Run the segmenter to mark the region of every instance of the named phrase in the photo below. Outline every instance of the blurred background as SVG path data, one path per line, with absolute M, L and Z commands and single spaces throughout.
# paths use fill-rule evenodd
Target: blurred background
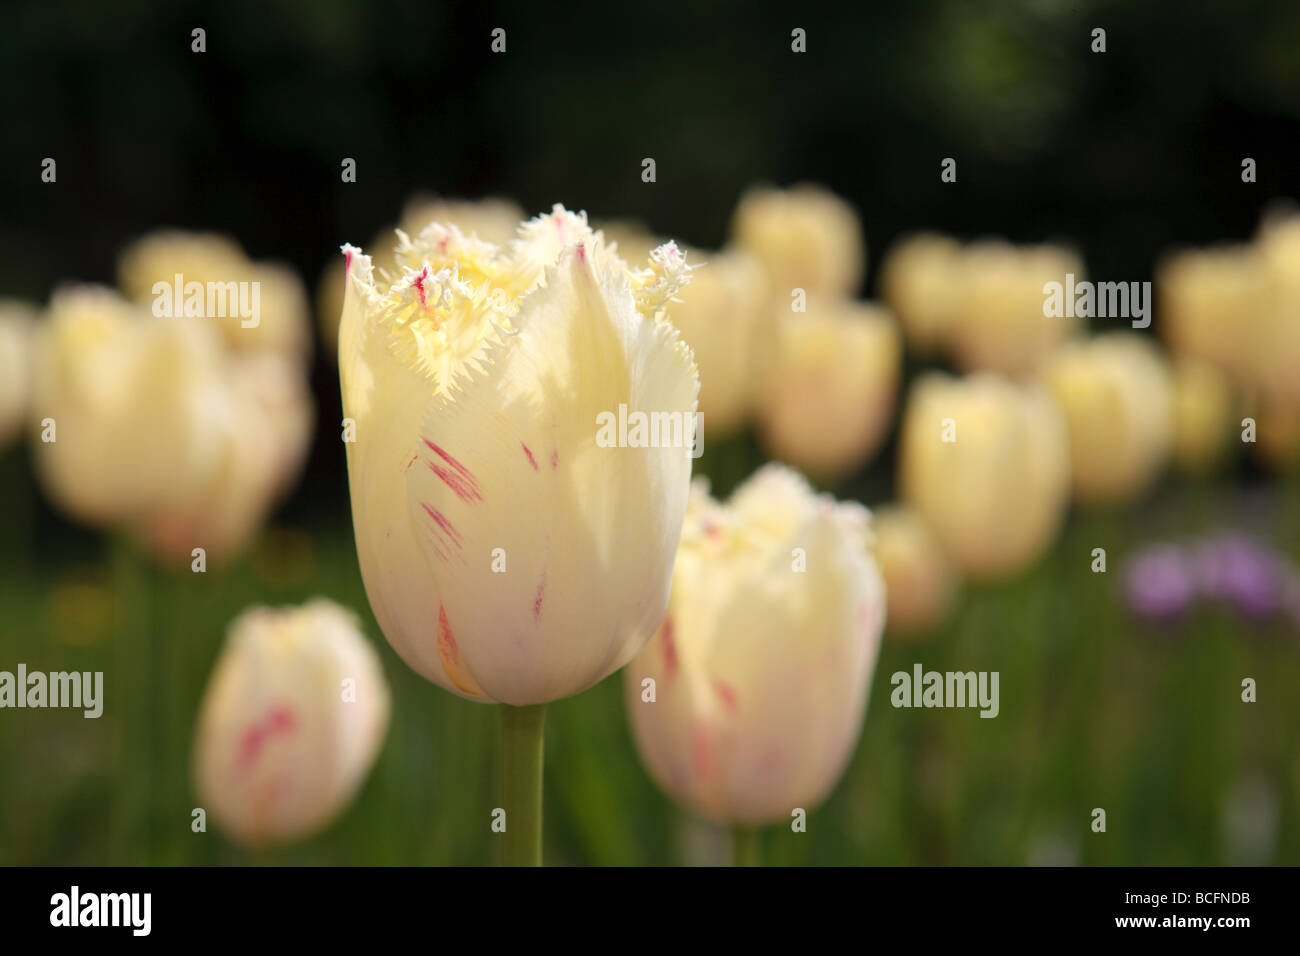
M 0 161 L 0 295 L 44 308 L 65 280 L 127 286 L 118 266 L 124 247 L 161 227 L 229 235 L 252 260 L 287 263 L 318 310 L 344 241 L 366 246 L 417 195 L 511 198 L 531 216 L 557 203 L 713 250 L 734 240 L 733 213 L 750 186 L 817 182 L 857 211 L 867 261 L 849 297 L 882 299 L 880 263 L 901 237 L 914 231 L 1069 245 L 1095 278 L 1149 282 L 1172 249 L 1250 242 L 1266 213 L 1300 194 L 1300 7 L 1288 0 L 1136 4 L 1040 1 L 853 4 L 822 12 L 779 4 L 694 3 L 672 10 L 575 3 L 558 16 L 539 5 L 303 2 L 213 5 L 139 0 L 107 5 L 53 1 L 10 9 L 0 44 L 5 149 Z M 0 450 L 0 669 L 105 670 L 106 713 L 98 721 L 60 710 L 0 712 L 0 864 L 483 864 L 495 858 L 487 823 L 498 790 L 497 713 L 439 691 L 404 666 L 384 641 L 367 604 L 352 543 L 337 374 L 316 315 L 304 369 L 315 411 L 300 471 L 229 564 L 201 576 L 166 567 L 58 509 L 35 476 L 31 437 Z M 1213 469 L 1170 471 L 1125 501 L 1072 510 L 1049 550 L 1018 573 L 961 588 L 942 617 L 917 638 L 885 641 L 860 746 L 843 779 L 802 835 L 777 826 L 764 836 L 764 860 L 784 864 L 1261 864 L 1300 862 L 1300 639 L 1288 613 L 1244 615 L 1222 600 L 1153 621 L 1126 601 L 1125 563 L 1154 543 L 1244 534 L 1280 567 L 1300 555 L 1300 490 L 1288 461 L 1264 460 L 1235 440 Z M 251 603 L 296 604 L 321 593 L 358 612 L 392 686 L 392 723 L 376 764 L 350 808 L 314 839 L 253 854 L 213 832 L 191 833 L 191 748 L 199 700 L 230 620 Z M 548 711 L 546 860 L 560 864 L 662 864 L 716 859 L 717 834 L 685 818 L 648 778 L 629 739 L 618 675 Z M 919 661 L 928 669 L 1000 671 L 1001 715 L 990 722 L 969 711 L 892 709 L 888 676 Z M 898 413 L 861 462 L 815 478 L 821 488 L 876 506 L 898 499 Z M 771 455 L 750 426 L 712 440 L 697 467 L 722 495 Z M 896 413 L 919 371 L 970 365 L 904 348 Z M 1092 807 L 1107 808 L 1107 834 L 1089 831 Z M 1259 680 L 1258 702 L 1241 703 L 1242 678 Z M 1166 346 L 1159 301 L 1148 338 Z M 942 158 L 957 159 L 957 182 L 940 182 Z M 343 158 L 356 159 L 356 183 L 339 182 Z M 807 53 L 791 53 L 793 28 L 807 30 Z M 1094 27 L 1106 29 L 1106 53 L 1089 51 Z M 57 159 L 57 182 L 41 182 L 43 158 Z M 506 53 L 490 52 L 493 28 L 506 29 Z M 1091 570 L 1093 548 L 1107 549 L 1107 573 Z M 1257 160 L 1256 182 L 1242 182 L 1242 157 Z M 206 53 L 191 52 L 193 28 L 206 29 Z M 642 158 L 656 160 L 656 182 L 642 182 Z M 1095 319 L 1094 331 L 1116 331 L 1128 323 Z

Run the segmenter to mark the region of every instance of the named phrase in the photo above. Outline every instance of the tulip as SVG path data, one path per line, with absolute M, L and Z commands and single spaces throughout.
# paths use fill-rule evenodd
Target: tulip
M 1022 379 L 1032 374 L 1052 351 L 1078 329 L 1079 321 L 1065 308 L 1060 316 L 1045 315 L 1045 285 L 1050 282 L 1065 283 L 1067 274 L 1083 278 L 1083 264 L 1073 251 L 1049 245 L 1020 247 L 999 241 L 982 241 L 970 245 L 961 253 L 956 311 L 948 332 L 948 345 L 958 365 L 965 371 L 987 370 Z
M 315 421 L 314 404 L 309 388 L 294 364 L 281 355 L 269 352 L 235 358 L 229 371 L 227 410 L 210 441 L 223 450 L 222 462 L 212 484 L 185 500 L 155 509 L 144 522 L 143 532 L 151 549 L 160 559 L 172 563 L 189 561 L 194 547 L 203 547 L 209 560 L 224 561 L 243 550 L 264 522 L 269 511 L 294 487 L 307 455 Z
M 32 405 L 34 464 L 45 491 L 54 503 L 78 520 L 95 525 L 120 527 L 140 520 L 152 510 L 197 497 L 211 484 L 221 465 L 221 448 L 210 440 L 224 416 L 223 353 L 215 331 L 201 320 L 153 318 L 146 308 L 126 302 L 110 289 L 70 286 L 54 293 L 38 347 L 38 369 Z
M 785 190 L 761 188 L 751 189 L 740 200 L 731 226 L 736 244 L 756 256 L 766 270 L 774 296 L 783 300 L 799 288 L 807 294 L 831 298 L 855 295 L 861 282 L 866 258 L 860 220 L 851 205 L 819 186 L 801 185 Z
M 367 595 L 385 636 L 408 664 L 437 685 L 471 700 L 501 702 L 507 738 L 507 860 L 534 863 L 540 858 L 540 705 L 587 689 L 631 659 L 662 620 L 689 485 L 690 449 L 628 438 L 624 447 L 609 447 L 601 420 L 628 412 L 679 420 L 689 430 L 699 386 L 691 352 L 663 313 L 689 276 L 684 260 L 672 243 L 657 250 L 648 269 L 631 270 L 579 216 L 558 207 L 521 226 L 520 237 L 505 249 L 436 222 L 397 247 L 400 274 L 392 282 L 377 276 L 368 257 L 348 245 L 349 281 L 340 331 L 339 363 L 344 414 L 356 429 L 346 448 L 356 544 Z
M 610 219 L 597 221 L 592 228 L 598 228 L 605 238 L 607 246 L 613 248 L 621 258 L 629 262 L 640 262 L 648 260 L 653 250 L 667 242 L 667 237 L 656 235 L 641 220 L 629 219 Z M 693 276 L 692 282 L 696 282 L 701 278 L 699 274 Z M 692 295 L 696 295 L 698 284 L 692 287 Z
M 933 529 L 960 569 L 977 580 L 1015 575 L 1038 559 L 1051 543 L 1062 524 L 1068 502 L 1070 466 L 1068 440 L 1062 413 L 1038 387 L 1016 385 L 986 373 L 958 380 L 932 372 L 918 379 L 911 391 L 902 423 L 899 462 L 899 481 L 904 502 L 915 508 Z
M 1183 471 L 1195 473 L 1209 471 L 1222 461 L 1235 434 L 1234 401 L 1230 380 L 1224 372 L 1208 361 L 1189 355 L 1176 357 L 1172 368 L 1173 438 L 1173 459 Z
M 869 514 L 863 506 L 816 495 L 795 471 L 768 464 L 742 485 L 725 505 L 712 500 L 702 479 L 694 484 L 674 573 L 668 611 L 658 631 L 625 672 L 625 695 L 637 749 L 655 782 L 688 809 L 715 822 L 750 828 L 788 819 L 797 808 L 809 810 L 822 802 L 843 772 L 859 739 L 886 612 L 882 578 L 869 552 Z
M 701 423 L 713 437 L 728 434 L 741 427 L 750 410 L 755 370 L 755 343 L 765 332 L 769 314 L 765 274 L 754 258 L 743 251 L 701 252 L 686 250 L 689 258 L 698 258 L 707 265 L 693 274 L 690 291 L 668 306 L 668 316 L 694 353 L 700 376 L 699 411 Z
M 740 429 L 751 410 L 760 341 L 770 336 L 771 315 L 767 275 L 757 258 L 734 245 L 718 252 L 681 247 L 687 257 L 708 266 L 693 273 L 690 293 L 671 303 L 667 314 L 693 352 L 702 382 L 698 406 L 700 423 L 715 439 Z M 607 241 L 625 261 L 643 261 L 666 240 L 653 234 L 643 224 L 632 220 L 608 220 L 599 226 Z
M 1257 334 L 1253 342 L 1252 381 L 1281 403 L 1300 407 L 1300 212 L 1288 215 L 1265 218 L 1255 242 L 1262 263 L 1264 304 L 1256 322 Z
M 873 511 L 874 555 L 884 578 L 889 610 L 887 628 L 890 636 L 905 636 L 929 630 L 941 622 L 950 610 L 958 587 L 957 575 L 936 534 L 916 510 L 900 505 L 890 505 Z
M 1104 335 L 1062 348 L 1044 370 L 1045 383 L 1065 413 L 1069 432 L 1074 493 L 1080 501 L 1090 504 L 1121 504 L 1135 499 L 1151 487 L 1167 460 L 1173 445 L 1172 398 L 1169 373 L 1165 361 L 1151 341 L 1135 333 L 1123 332 Z
M 227 301 L 223 308 L 214 300 L 214 308 L 226 314 L 204 316 L 204 320 L 218 327 L 232 350 L 270 350 L 304 361 L 310 350 L 310 308 L 305 288 L 295 272 L 282 264 L 251 261 L 236 241 L 221 235 L 172 231 L 161 231 L 145 236 L 128 246 L 119 260 L 119 284 L 128 298 L 156 307 L 164 289 L 174 286 L 180 274 L 182 293 L 191 281 L 206 287 L 208 283 L 242 283 L 257 284 L 258 315 L 243 316 Z M 182 303 L 171 302 L 173 314 L 179 314 Z
M 314 404 L 297 359 L 272 350 L 229 353 L 207 318 L 160 318 L 104 289 L 74 287 L 55 293 L 39 350 L 40 368 L 33 405 L 35 464 L 47 494 L 76 520 L 141 537 L 159 559 L 171 564 L 190 563 L 195 548 L 203 548 L 206 560 L 226 561 L 245 548 L 275 503 L 289 491 L 306 457 L 314 419 Z M 45 441 L 48 420 L 54 441 Z
M 24 303 L 12 300 L 0 300 L 0 450 L 6 447 L 22 428 L 26 420 L 32 385 L 33 342 L 35 325 L 35 310 Z
M 248 609 L 233 622 L 200 704 L 194 746 L 195 787 L 202 805 L 230 836 L 250 849 L 302 839 L 326 827 L 350 802 L 376 759 L 387 729 L 390 705 L 388 688 L 377 653 L 362 634 L 354 614 L 331 601 L 319 597 L 300 607 Z
M 415 195 L 404 206 L 400 229 L 411 235 L 416 235 L 431 222 L 456 225 L 463 234 L 502 246 L 507 245 L 515 238 L 524 215 L 523 209 L 511 200 L 495 197 L 487 197 L 476 200 L 461 200 Z
M 899 317 L 908 345 L 923 354 L 933 353 L 946 345 L 962 294 L 962 250 L 959 243 L 945 236 L 924 233 L 907 237 L 892 248 L 882 264 L 881 285 L 882 298 Z
M 1256 325 L 1263 310 L 1264 268 L 1256 249 L 1243 245 L 1187 251 L 1166 257 L 1156 270 L 1159 309 L 1158 324 L 1167 343 L 1178 353 L 1192 355 L 1217 364 L 1239 379 L 1247 379 L 1253 340 L 1257 337 Z
M 835 478 L 861 467 L 878 449 L 889 426 L 896 401 L 901 362 L 901 342 L 896 323 L 887 310 L 873 304 L 809 299 L 806 313 L 778 312 L 776 329 L 755 394 L 755 412 L 761 443 L 772 456 L 820 478 Z

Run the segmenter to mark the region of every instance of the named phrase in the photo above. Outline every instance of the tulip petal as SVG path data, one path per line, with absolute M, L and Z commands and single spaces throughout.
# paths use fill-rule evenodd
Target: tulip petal
M 626 663 L 663 618 L 669 574 L 681 527 L 691 461 L 684 447 L 600 447 L 597 416 L 619 410 L 692 414 L 699 386 L 690 353 L 671 326 L 638 313 L 623 264 L 589 234 L 566 248 L 512 320 L 517 332 L 486 343 L 471 369 L 428 406 L 417 446 L 419 462 L 405 474 L 411 518 L 451 631 L 458 635 L 459 662 L 489 697 L 515 705 L 538 703 L 577 693 Z M 504 571 L 492 570 L 497 553 L 505 557 Z

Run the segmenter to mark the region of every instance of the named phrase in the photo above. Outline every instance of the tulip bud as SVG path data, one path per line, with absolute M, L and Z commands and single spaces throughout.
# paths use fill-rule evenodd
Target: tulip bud
M 511 200 L 489 196 L 478 200 L 459 200 L 417 195 L 408 200 L 403 210 L 400 228 L 409 235 L 416 235 L 431 222 L 455 225 L 463 235 L 476 238 L 501 246 L 507 245 L 516 238 L 520 224 L 524 219 L 524 210 Z
M 1017 574 L 1041 556 L 1059 531 L 1069 500 L 1069 446 L 1063 416 L 1047 395 L 1037 388 L 1016 385 L 984 373 L 959 380 L 933 372 L 915 381 L 903 419 L 899 460 L 899 479 L 904 501 L 919 511 L 964 573 L 981 580 Z
M 209 560 L 224 561 L 243 550 L 264 522 L 270 509 L 294 486 L 306 458 L 312 436 L 315 414 L 311 392 L 293 361 L 275 352 L 243 354 L 231 362 L 225 413 L 209 441 L 222 451 L 222 462 L 213 483 L 184 500 L 158 508 L 144 520 L 144 533 L 151 548 L 163 561 L 188 562 L 194 547 L 203 547 Z
M 13 300 L 0 300 L 0 450 L 5 449 L 21 429 L 26 420 L 30 401 L 35 328 L 35 310 L 24 303 Z
M 924 233 L 905 238 L 893 247 L 882 264 L 881 285 L 882 298 L 899 317 L 908 345 L 923 353 L 933 353 L 946 343 L 960 301 L 962 272 L 961 244 L 948 237 Z
M 697 258 L 706 265 L 693 273 L 691 285 L 668 307 L 667 314 L 693 352 L 700 376 L 699 412 L 710 436 L 720 436 L 738 429 L 748 414 L 755 371 L 754 343 L 764 332 L 770 314 L 765 274 L 753 257 L 741 251 L 703 252 L 687 251 L 691 259 Z
M 1165 340 L 1176 353 L 1192 355 L 1217 364 L 1239 379 L 1249 381 L 1250 356 L 1258 337 L 1257 326 L 1263 311 L 1264 267 L 1256 248 L 1241 245 L 1183 252 L 1167 257 L 1156 270 L 1156 281 L 1160 311 L 1158 324 Z
M 1198 473 L 1210 470 L 1223 461 L 1236 427 L 1233 415 L 1235 404 L 1230 381 L 1225 373 L 1209 362 L 1190 355 L 1175 358 L 1172 371 L 1173 422 L 1174 437 L 1173 456 L 1178 467 L 1187 472 Z
M 758 825 L 789 818 L 794 807 L 810 809 L 824 800 L 851 758 L 860 734 L 885 615 L 883 584 L 868 550 L 868 513 L 859 505 L 815 495 L 800 475 L 770 464 L 753 475 L 724 506 L 710 498 L 702 481 L 694 486 L 675 567 L 668 611 L 657 634 L 625 670 L 626 699 L 636 745 L 653 779 L 674 798 L 698 814 L 719 822 Z
M 1254 343 L 1251 385 L 1258 385 L 1282 402 L 1291 405 L 1300 405 L 1300 213 L 1265 218 L 1255 243 L 1263 266 L 1263 282 L 1261 290 L 1264 302 L 1256 324 L 1258 335 Z
M 1123 332 L 1104 335 L 1065 346 L 1051 360 L 1043 372 L 1046 385 L 1065 413 L 1069 434 L 1074 493 L 1080 501 L 1091 504 L 1120 504 L 1135 499 L 1151 487 L 1169 457 L 1173 440 L 1172 394 L 1166 362 L 1151 341 L 1133 333 Z
M 649 269 L 631 270 L 579 216 L 558 207 L 522 226 L 519 237 L 504 249 L 437 222 L 398 244 L 395 282 L 377 276 L 368 257 L 348 246 L 349 281 L 340 334 L 339 360 L 344 414 L 355 423 L 355 440 L 346 444 L 356 542 L 367 594 L 385 635 L 408 664 L 430 680 L 467 698 L 527 706 L 579 693 L 631 659 L 662 618 L 689 485 L 689 435 L 699 384 L 690 351 L 663 312 L 689 276 L 675 245 L 657 249 Z M 633 414 L 661 429 L 652 445 L 646 428 L 610 427 L 611 420 L 631 421 Z
M 802 289 L 808 294 L 832 297 L 852 296 L 858 291 L 865 266 L 866 256 L 858 214 L 848 203 L 819 186 L 801 185 L 787 189 L 753 188 L 742 197 L 735 213 L 732 228 L 735 243 L 756 256 L 767 272 L 774 297 L 787 300 L 795 288 Z
M 1065 285 L 1067 274 L 1083 279 L 1083 263 L 1073 251 L 1049 245 L 1018 247 L 998 240 L 973 243 L 962 252 L 959 293 L 955 316 L 949 328 L 949 346 L 958 365 L 965 371 L 988 370 L 1019 378 L 1033 374 L 1045 357 L 1078 328 L 1079 321 L 1064 302 L 1060 315 L 1045 315 L 1046 285 L 1053 282 Z
M 887 630 L 891 636 L 912 634 L 929 630 L 942 621 L 951 608 L 958 585 L 957 575 L 938 538 L 918 512 L 905 506 L 892 505 L 873 510 L 874 555 L 883 576 L 888 600 Z
M 901 344 L 897 326 L 889 311 L 873 304 L 809 299 L 807 313 L 777 313 L 775 335 L 766 354 L 754 399 L 759 436 L 769 454 L 819 478 L 834 478 L 859 468 L 877 451 L 889 425 L 896 401 L 901 362 Z
M 274 350 L 302 361 L 310 351 L 310 308 L 305 288 L 295 272 L 284 265 L 251 261 L 236 241 L 222 235 L 163 231 L 145 236 L 127 247 L 119 261 L 119 282 L 126 295 L 135 301 L 150 304 L 155 313 L 203 319 L 219 329 L 231 350 Z M 183 310 L 200 301 L 192 296 L 202 287 L 201 316 Z
M 390 710 L 389 692 L 377 654 L 362 634 L 353 613 L 330 601 L 319 597 L 300 607 L 248 609 L 233 622 L 200 705 L 194 747 L 195 788 L 202 805 L 231 837 L 250 848 L 307 837 L 329 824 L 350 802 L 374 762 L 386 732 Z
M 70 286 L 54 293 L 38 347 L 39 368 L 32 406 L 34 464 L 46 493 L 73 517 L 92 524 L 117 526 L 137 520 L 152 509 L 189 499 L 208 487 L 221 465 L 222 448 L 210 440 L 224 417 L 223 353 L 214 329 L 195 319 L 154 319 L 144 307 L 131 305 L 109 289 Z M 42 421 L 52 420 L 52 441 L 44 441 Z

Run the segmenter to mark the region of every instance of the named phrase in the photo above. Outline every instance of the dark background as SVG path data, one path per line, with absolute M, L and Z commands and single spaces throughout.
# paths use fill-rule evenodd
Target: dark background
M 709 247 L 723 243 L 737 197 L 752 182 L 820 181 L 855 204 L 863 218 L 869 249 L 868 295 L 883 251 L 900 232 L 924 227 L 1025 241 L 1067 237 L 1081 247 L 1092 274 L 1139 281 L 1167 246 L 1248 236 L 1269 199 L 1295 195 L 1300 130 L 1300 5 L 1288 0 L 1122 3 L 1037 0 L 855 3 L 812 7 L 788 3 L 568 4 L 268 2 L 220 4 L 52 1 L 7 7 L 0 39 L 0 100 L 5 146 L 0 182 L 0 293 L 40 301 L 63 279 L 113 282 L 117 252 L 128 240 L 164 225 L 231 233 L 257 258 L 282 258 L 297 267 L 313 294 L 322 268 L 343 241 L 366 244 L 417 189 L 453 196 L 508 195 L 535 213 L 558 201 L 598 216 L 639 218 L 659 232 Z M 339 418 L 333 364 L 320 359 L 316 372 L 323 435 Z M 310 471 L 341 478 L 340 443 L 320 441 Z M 958 161 L 958 183 L 940 183 L 939 162 L 949 155 Z M 490 52 L 490 33 L 498 25 L 507 31 L 507 53 Z M 1258 160 L 1258 183 L 1240 182 L 1244 156 Z M 357 159 L 357 183 L 340 182 L 341 158 Z M 40 182 L 41 160 L 58 160 L 58 183 Z M 807 30 L 808 53 L 792 54 L 790 30 Z M 1107 53 L 1089 51 L 1095 26 L 1107 29 Z M 191 53 L 191 29 L 207 31 L 207 53 Z M 641 182 L 641 159 L 657 162 L 657 183 Z

